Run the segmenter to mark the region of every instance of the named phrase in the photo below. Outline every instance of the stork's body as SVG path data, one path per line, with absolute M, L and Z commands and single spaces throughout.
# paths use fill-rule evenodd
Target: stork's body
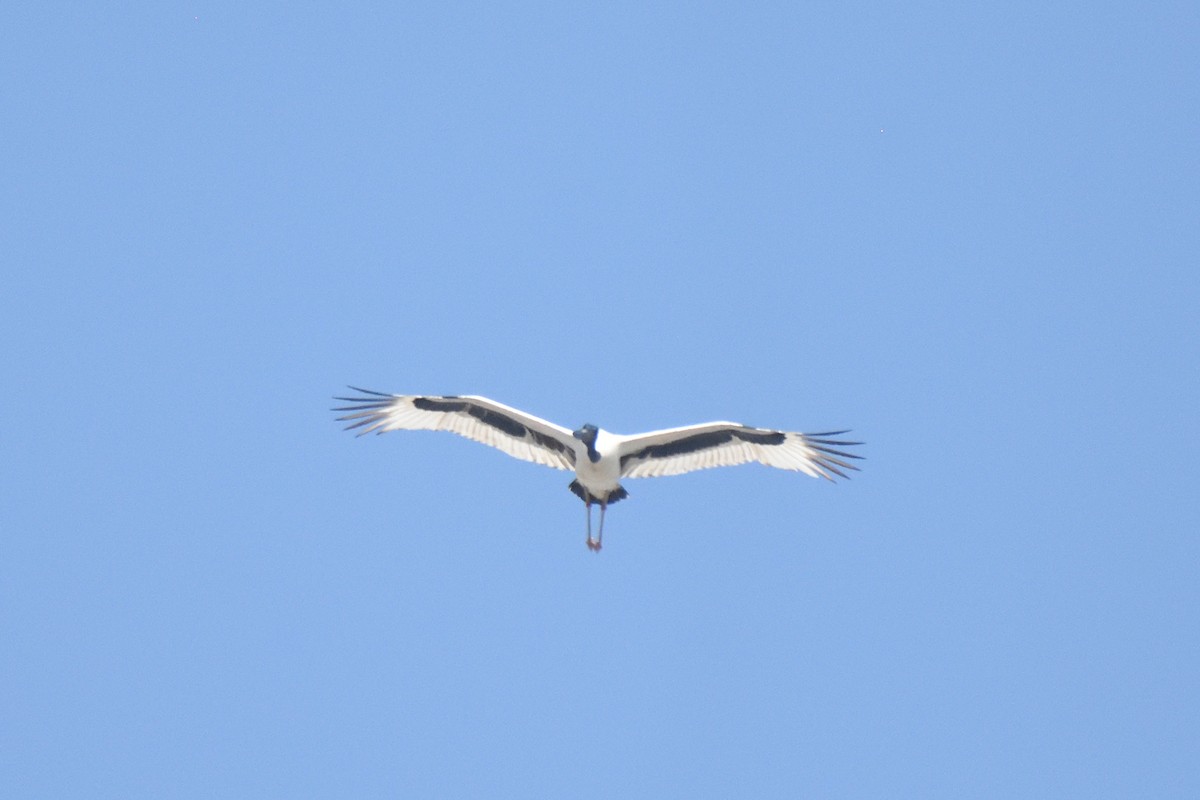
M 575 479 L 568 487 L 585 502 L 587 510 L 587 546 L 596 552 L 601 549 L 605 511 L 608 505 L 626 497 L 628 492 L 620 485 L 620 437 L 599 429 L 595 425 L 587 424 L 572 433 L 576 440 Z M 598 535 L 593 539 L 591 531 L 591 505 L 600 504 L 600 521 Z
M 494 447 L 517 458 L 576 473 L 569 487 L 587 507 L 587 546 L 594 551 L 600 550 L 606 507 L 628 496 L 620 482 L 622 478 L 670 475 L 752 461 L 832 480 L 833 475 L 847 477 L 841 469 L 858 469 L 844 459 L 861 458 L 837 448 L 860 444 L 831 438 L 847 431 L 807 434 L 756 428 L 731 422 L 714 422 L 629 436 L 613 434 L 586 423 L 575 432 L 481 396 L 402 396 L 355 389 L 363 396 L 338 398 L 355 404 L 334 410 L 349 412 L 338 418 L 364 433 L 404 429 L 446 430 Z M 591 505 L 600 505 L 600 531 L 594 539 L 591 530 Z

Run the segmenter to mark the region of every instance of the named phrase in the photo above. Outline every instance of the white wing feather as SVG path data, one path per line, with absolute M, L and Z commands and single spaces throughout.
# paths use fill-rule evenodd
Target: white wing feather
M 568 429 L 481 396 L 407 396 L 386 394 L 350 387 L 364 396 L 334 398 L 355 404 L 333 410 L 349 412 L 337 419 L 350 423 L 346 429 L 360 429 L 359 435 L 397 430 L 444 430 L 495 448 L 516 458 L 563 470 L 574 470 L 574 438 Z
M 673 475 L 711 468 L 736 465 L 756 461 L 767 466 L 806 473 L 811 476 L 832 480 L 834 475 L 847 477 L 842 469 L 857 470 L 854 465 L 845 460 L 861 458 L 837 448 L 856 445 L 860 443 L 828 438 L 838 436 L 846 431 L 810 434 L 754 428 L 736 423 L 723 421 L 656 431 L 624 438 L 619 447 L 622 477 L 651 477 Z

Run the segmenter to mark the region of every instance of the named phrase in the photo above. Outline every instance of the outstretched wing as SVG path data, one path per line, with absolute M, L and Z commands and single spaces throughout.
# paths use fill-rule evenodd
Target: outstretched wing
M 858 470 L 848 459 L 862 458 L 839 448 L 862 444 L 835 438 L 849 431 L 808 434 L 761 429 L 730 422 L 713 422 L 625 437 L 619 446 L 622 477 L 647 477 L 673 475 L 715 467 L 736 465 L 754 461 L 776 468 L 803 472 L 809 475 L 833 480 L 833 476 L 848 477 L 843 470 Z
M 361 395 L 356 397 L 335 397 L 353 404 L 332 410 L 346 413 L 337 420 L 348 422 L 346 430 L 359 429 L 359 435 L 397 430 L 444 430 L 496 448 L 516 458 L 563 470 L 573 470 L 575 459 L 572 431 L 484 397 L 476 396 L 402 396 L 349 387 Z

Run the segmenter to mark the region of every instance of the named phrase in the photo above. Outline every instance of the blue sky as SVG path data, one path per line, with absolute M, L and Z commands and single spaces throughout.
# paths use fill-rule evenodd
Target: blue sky
M 435 9 L 216 3 L 129 4 L 103 9 L 15 2 L 2 11 L 0 167 L 0 354 L 6 377 L 0 495 L 0 780 L 15 797 L 1194 797 L 1200 789 L 1200 503 L 1197 494 L 1200 11 L 1191 3 L 1121 4 L 441 4 Z M 612 509 L 599 557 L 584 548 L 584 510 L 560 474 L 442 433 L 356 438 L 340 431 L 328 409 L 347 383 L 398 393 L 481 393 L 571 427 L 588 421 L 622 433 L 717 419 L 805 431 L 850 427 L 866 441 L 864 471 L 838 486 L 756 466 L 627 483 L 631 498 Z

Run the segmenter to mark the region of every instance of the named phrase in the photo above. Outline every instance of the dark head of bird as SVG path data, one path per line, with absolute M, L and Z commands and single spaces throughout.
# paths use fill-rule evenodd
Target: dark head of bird
M 598 427 L 589 423 L 574 431 L 573 436 L 581 441 L 586 445 L 589 459 L 594 463 L 600 460 L 600 456 L 594 447 L 598 432 Z

